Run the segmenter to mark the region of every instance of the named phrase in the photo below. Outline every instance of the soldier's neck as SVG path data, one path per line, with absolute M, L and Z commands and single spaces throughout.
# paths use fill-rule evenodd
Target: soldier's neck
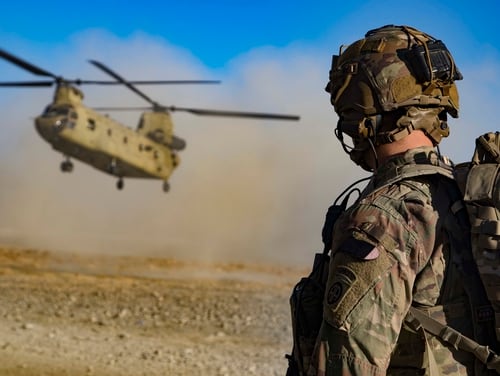
M 390 143 L 381 145 L 376 147 L 377 161 L 375 161 L 375 157 L 372 150 L 368 151 L 367 162 L 373 169 L 375 169 L 383 164 L 392 157 L 406 152 L 411 149 L 426 146 L 432 147 L 433 145 L 432 141 L 420 130 L 415 130 L 403 139 Z

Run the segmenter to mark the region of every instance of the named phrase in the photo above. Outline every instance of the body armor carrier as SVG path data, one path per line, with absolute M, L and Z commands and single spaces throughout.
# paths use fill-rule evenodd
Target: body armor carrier
M 458 275 L 464 288 L 468 301 L 460 306 L 411 307 L 400 335 L 400 340 L 417 335 L 424 343 L 422 356 L 427 356 L 421 366 L 428 369 L 432 376 L 439 376 L 433 355 L 433 349 L 425 333 L 429 333 L 455 348 L 471 354 L 489 369 L 500 373 L 499 342 L 492 330 L 494 321 L 497 336 L 500 336 L 500 227 L 500 132 L 486 134 L 478 139 L 473 161 L 453 167 L 436 154 L 416 155 L 415 164 L 403 167 L 386 175 L 374 177 L 364 191 L 363 195 L 406 178 L 438 174 L 447 177 L 446 182 L 456 194 L 444 227 L 446 232 L 466 236 L 470 227 L 471 231 L 470 243 L 450 235 L 452 264 L 458 265 Z M 331 245 L 331 230 L 335 221 L 345 209 L 351 192 L 347 194 L 341 204 L 337 203 L 347 190 L 342 193 L 328 212 L 323 230 L 324 252 L 316 256 L 313 272 L 297 284 L 290 299 L 294 334 L 294 344 L 292 354 L 287 356 L 289 360 L 288 375 L 305 375 L 312 360 L 314 347 L 313 343 L 322 321 L 322 302 L 328 271 L 328 252 Z M 459 312 L 470 311 L 474 319 L 474 334 L 465 335 L 432 318 L 443 314 L 445 310 Z M 396 349 L 390 364 L 408 364 L 406 358 L 400 358 Z M 456 182 L 461 190 L 456 189 Z M 469 247 L 472 242 L 472 253 Z

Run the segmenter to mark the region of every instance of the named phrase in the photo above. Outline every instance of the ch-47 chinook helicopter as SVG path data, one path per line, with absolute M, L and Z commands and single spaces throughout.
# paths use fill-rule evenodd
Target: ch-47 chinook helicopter
M 166 193 L 169 189 L 168 179 L 179 163 L 178 152 L 186 147 L 186 141 L 174 135 L 171 112 L 182 111 L 198 115 L 222 116 L 284 120 L 299 120 L 298 116 L 293 115 L 187 108 L 164 106 L 154 101 L 133 85 L 148 84 L 217 83 L 220 81 L 200 80 L 153 81 L 127 81 L 102 63 L 94 60 L 89 61 L 117 81 L 80 80 L 82 79 L 67 80 L 0 49 L 0 57 L 36 75 L 50 77 L 52 80 L 36 81 L 0 82 L 0 87 L 43 87 L 56 85 L 53 100 L 46 107 L 43 113 L 35 118 L 35 127 L 42 138 L 52 145 L 53 149 L 63 154 L 64 158 L 60 166 L 62 172 L 71 172 L 73 168 L 72 158 L 76 159 L 106 173 L 117 177 L 117 188 L 122 189 L 124 185 L 124 178 L 147 178 L 163 180 L 163 189 Z M 75 86 L 83 84 L 123 84 L 151 104 L 146 108 L 135 108 L 135 110 L 143 110 L 136 131 L 100 112 L 102 110 L 126 110 L 132 108 L 89 108 L 83 104 L 83 92 Z

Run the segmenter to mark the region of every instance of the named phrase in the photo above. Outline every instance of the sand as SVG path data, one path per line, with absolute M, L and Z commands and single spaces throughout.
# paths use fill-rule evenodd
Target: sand
M 289 304 L 288 300 L 292 287 L 305 271 L 275 266 L 235 264 L 205 264 L 168 259 L 139 257 L 107 257 L 95 255 L 78 255 L 2 247 L 0 253 L 0 375 L 32 376 L 87 375 L 128 376 L 148 375 L 284 375 L 286 371 L 285 353 L 290 352 L 292 341 Z

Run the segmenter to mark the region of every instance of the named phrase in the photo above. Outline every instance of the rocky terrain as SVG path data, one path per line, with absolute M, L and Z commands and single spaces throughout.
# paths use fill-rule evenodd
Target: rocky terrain
M 291 349 L 291 330 L 288 300 L 292 286 L 305 271 L 270 266 L 234 264 L 228 265 L 200 264 L 155 258 L 83 256 L 28 250 L 0 248 L 0 375 L 32 376 L 89 375 L 127 376 L 148 375 L 284 375 L 286 370 L 284 355 Z

